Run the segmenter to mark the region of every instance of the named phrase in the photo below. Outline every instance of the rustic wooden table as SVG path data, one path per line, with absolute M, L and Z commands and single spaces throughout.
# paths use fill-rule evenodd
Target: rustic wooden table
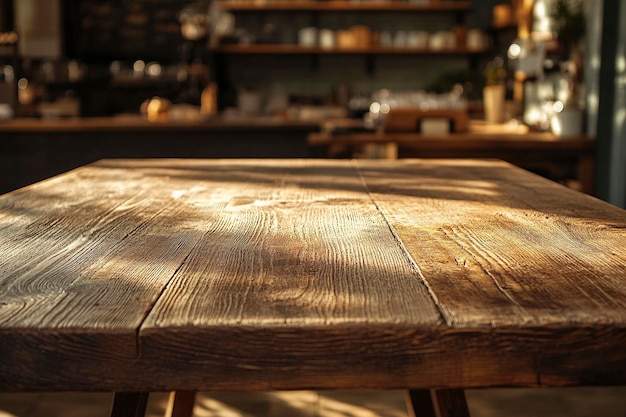
M 113 414 L 141 416 L 148 391 L 174 391 L 191 400 L 193 391 L 321 389 L 408 389 L 417 415 L 467 416 L 462 388 L 503 386 L 520 387 L 625 384 L 626 376 L 626 212 L 502 162 L 472 160 L 334 161 L 328 160 L 104 160 L 0 197 L 0 391 L 116 391 Z

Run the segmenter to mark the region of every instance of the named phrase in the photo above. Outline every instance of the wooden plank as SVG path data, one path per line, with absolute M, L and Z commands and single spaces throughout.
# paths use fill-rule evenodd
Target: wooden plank
M 518 329 L 478 329 L 448 330 L 441 326 L 434 328 L 389 323 L 377 326 L 357 323 L 332 326 L 244 326 L 230 325 L 199 328 L 164 328 L 160 333 L 142 337 L 142 357 L 145 363 L 141 369 L 140 382 L 154 391 L 177 390 L 220 391 L 246 390 L 261 391 L 299 389 L 388 389 L 471 388 L 500 386 L 517 387 L 593 385 L 613 385 L 626 383 L 625 355 L 622 348 L 626 343 L 626 331 L 612 327 L 584 328 L 579 330 L 538 327 Z
M 93 387 L 108 386 L 115 379 L 127 379 L 131 384 L 137 373 L 133 361 L 137 355 L 137 333 L 139 326 L 165 287 L 203 234 L 213 210 L 221 210 L 219 198 L 211 205 L 211 188 L 188 180 L 187 175 L 193 175 L 193 166 L 172 178 L 160 167 L 133 170 L 132 164 L 120 166 L 100 162 L 0 199 L 0 335 L 0 354 L 4 359 L 0 365 L 0 387 L 15 389 L 25 385 L 55 388 L 65 377 L 67 386 L 78 387 L 93 383 Z M 192 204 L 202 192 L 206 197 L 200 206 Z M 25 366 L 16 369 L 9 360 Z
M 175 383 L 207 385 L 222 389 L 238 384 L 255 389 L 267 388 L 269 384 L 311 378 L 306 384 L 321 384 L 320 379 L 328 379 L 329 368 L 340 378 L 355 371 L 349 367 L 372 367 L 381 355 L 367 345 L 391 343 L 404 337 L 393 329 L 398 324 L 430 328 L 442 323 L 423 283 L 369 196 L 353 166 L 331 161 L 269 162 L 236 162 L 224 174 L 208 167 L 202 175 L 202 180 L 219 176 L 230 202 L 156 304 L 141 329 L 142 355 L 161 366 L 153 371 L 166 383 L 163 373 L 179 374 Z
M 626 253 L 622 249 L 626 244 L 626 218 L 624 211 L 503 163 L 496 165 L 482 161 L 450 161 L 409 161 L 395 166 L 395 173 L 381 176 L 382 166 L 359 162 L 362 174 L 377 204 L 418 266 L 448 323 L 455 327 L 487 327 L 547 325 L 554 326 L 581 325 L 624 325 L 626 320 Z
M 383 321 L 437 324 L 437 313 L 429 302 L 425 288 L 367 193 L 355 169 L 348 165 L 337 165 L 331 162 L 301 162 L 301 167 L 290 163 L 254 161 L 250 163 L 240 162 L 224 173 L 208 168 L 198 176 L 201 180 L 219 175 L 228 204 L 191 255 L 145 323 L 143 330 L 152 326 L 178 326 L 190 323 L 207 326 L 234 323 L 243 325 L 290 324 L 314 325 L 361 321 Z
M 39 326 L 54 327 L 62 323 L 65 327 L 82 326 L 99 328 L 99 319 L 105 320 L 107 328 L 135 328 L 193 244 L 193 236 L 199 237 L 199 233 L 187 224 L 190 214 L 184 212 L 185 206 L 172 195 L 179 189 L 180 184 L 163 182 L 158 193 L 151 194 L 144 175 L 128 173 L 102 166 L 95 168 L 86 168 L 37 186 L 15 196 L 2 199 L 0 256 L 3 275 L 0 323 L 6 327 L 34 328 Z M 180 228 L 165 236 L 156 235 L 159 228 L 164 229 L 160 219 L 171 223 L 175 217 L 179 223 Z M 173 263 L 151 263 L 150 256 L 173 256 Z M 119 320 L 113 319 L 104 306 L 128 306 L 119 310 Z M 148 276 L 148 282 L 137 282 L 137 277 Z M 101 317 L 95 311 L 106 313 L 106 317 Z M 153 279 L 161 274 L 161 280 Z M 176 253 L 181 260 L 175 261 Z M 93 306 L 101 307 L 90 311 Z
M 404 161 L 404 165 L 393 165 L 393 174 L 380 163 L 358 161 L 360 170 L 374 199 L 421 272 L 449 326 L 460 329 L 485 329 L 491 340 L 491 347 L 466 334 L 466 345 L 457 353 L 463 360 L 455 365 L 471 375 L 474 382 L 490 384 L 499 379 L 505 384 L 551 385 L 592 384 L 601 379 L 617 381 L 626 379 L 625 356 L 620 348 L 626 341 L 625 309 L 626 291 L 626 254 L 622 249 L 626 243 L 626 217 L 624 211 L 506 164 L 483 161 L 423 161 Z

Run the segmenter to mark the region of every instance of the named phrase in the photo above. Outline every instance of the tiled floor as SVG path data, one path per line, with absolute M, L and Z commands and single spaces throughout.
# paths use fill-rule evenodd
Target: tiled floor
M 241 394 L 231 393 L 202 393 L 198 395 L 194 412 L 194 417 L 407 417 L 403 392 L 397 391 L 376 392 L 368 391 L 346 392 L 328 392 L 299 391 L 287 392 Z M 520 389 L 476 390 L 466 391 L 472 417 L 626 417 L 626 387 L 608 388 Z M 76 393 L 14 394 L 1 393 L 0 398 L 0 417 L 104 417 L 108 415 L 112 395 L 97 393 Z M 163 415 L 169 396 L 165 393 L 157 393 L 150 396 L 147 416 L 154 417 Z

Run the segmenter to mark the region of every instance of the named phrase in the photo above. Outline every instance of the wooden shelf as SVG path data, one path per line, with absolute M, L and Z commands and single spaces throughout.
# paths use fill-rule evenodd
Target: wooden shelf
M 308 0 L 300 1 L 283 1 L 263 2 L 251 0 L 249 1 L 221 1 L 216 4 L 221 10 L 236 11 L 298 11 L 346 11 L 350 12 L 355 11 L 422 11 L 426 12 L 451 11 L 467 11 L 472 10 L 473 6 L 471 1 L 432 1 L 426 4 L 417 4 L 406 1 L 384 1 L 365 3 L 353 3 L 346 1 L 312 1 Z
M 256 45 L 223 45 L 216 48 L 214 52 L 232 54 L 336 54 L 398 54 L 407 55 L 411 54 L 418 55 L 463 55 L 482 54 L 486 53 L 486 49 L 450 48 L 437 50 L 420 48 L 413 48 L 393 47 L 375 46 L 364 48 L 360 47 L 352 48 L 337 48 L 303 47 L 295 45 L 254 44 Z
M 0 32 L 0 57 L 6 57 L 15 56 L 17 53 L 17 47 L 18 37 L 15 32 Z

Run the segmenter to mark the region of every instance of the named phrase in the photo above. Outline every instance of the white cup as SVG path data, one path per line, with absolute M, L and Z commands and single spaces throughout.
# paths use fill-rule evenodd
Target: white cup
M 317 45 L 317 28 L 313 27 L 306 27 L 299 30 L 298 37 L 299 45 L 303 47 L 313 47 Z
M 429 48 L 433 50 L 440 50 L 445 49 L 448 45 L 448 33 L 444 31 L 438 31 L 434 33 L 429 37 Z
M 335 32 L 330 29 L 321 29 L 319 33 L 319 44 L 321 48 L 327 49 L 331 49 L 335 48 L 336 44 Z

